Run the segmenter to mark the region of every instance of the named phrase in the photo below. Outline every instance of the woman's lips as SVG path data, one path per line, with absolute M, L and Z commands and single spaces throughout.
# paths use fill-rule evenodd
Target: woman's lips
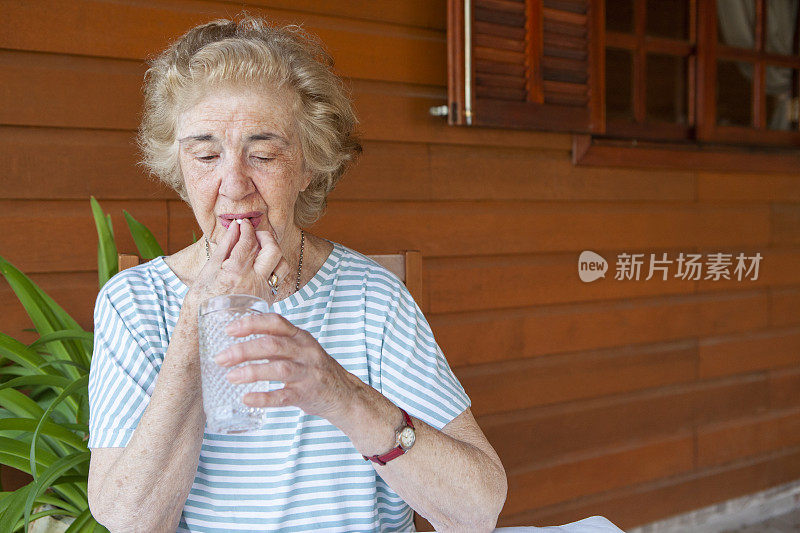
M 257 228 L 263 216 L 264 215 L 260 215 L 252 218 L 247 218 L 243 219 L 250 222 L 254 228 Z M 233 221 L 232 219 L 227 219 L 222 217 L 218 217 L 223 227 L 227 229 Z

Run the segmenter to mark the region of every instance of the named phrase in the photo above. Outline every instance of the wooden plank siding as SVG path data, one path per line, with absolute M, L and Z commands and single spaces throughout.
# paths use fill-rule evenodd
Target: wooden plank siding
M 800 187 L 797 174 L 737 174 L 700 171 L 573 167 L 571 135 L 488 128 L 447 127 L 445 119 L 428 115 L 428 108 L 446 102 L 446 0 L 362 1 L 267 0 L 245 3 L 249 12 L 281 22 L 300 23 L 323 39 L 336 59 L 336 68 L 351 86 L 365 141 L 363 157 L 331 195 L 327 214 L 310 231 L 368 254 L 418 248 L 423 254 L 424 293 L 419 302 L 443 350 L 470 397 L 474 414 L 507 469 L 510 492 L 498 526 L 559 524 L 598 514 L 628 528 L 800 478 Z M 133 139 L 142 103 L 140 88 L 147 58 L 195 24 L 239 12 L 242 2 L 161 0 L 125 2 L 74 0 L 23 2 L 0 0 L 6 30 L 0 32 L 0 66 L 5 74 L 0 99 L 0 153 L 4 154 L 0 208 L 0 253 L 33 278 L 88 330 L 97 289 L 96 236 L 88 198 L 93 194 L 111 215 L 121 252 L 135 251 L 122 214 L 123 208 L 151 228 L 170 254 L 188 245 L 197 229 L 191 211 L 174 193 L 146 179 L 137 165 Z M 758 281 L 613 281 L 613 269 L 604 280 L 584 285 L 576 275 L 577 256 L 587 248 L 613 260 L 619 253 L 760 252 L 763 257 Z M 9 304 L 0 321 L 0 331 L 31 343 L 30 322 L 5 282 L 0 297 Z

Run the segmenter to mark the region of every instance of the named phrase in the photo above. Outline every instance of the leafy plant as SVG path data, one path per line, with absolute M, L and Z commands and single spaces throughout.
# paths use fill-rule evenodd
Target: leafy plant
M 34 478 L 29 484 L 14 491 L 0 491 L 0 533 L 27 531 L 30 521 L 49 515 L 70 516 L 76 518 L 66 532 L 108 531 L 90 514 L 87 491 L 90 453 L 86 444 L 88 437 L 88 378 L 93 346 L 93 333 L 82 329 L 59 305 L 29 278 L 0 255 L 0 270 L 29 316 L 40 338 L 28 345 L 0 332 L 0 464 L 26 472 Z M 100 288 L 118 271 L 117 251 L 110 214 L 104 214 L 96 198 L 90 200 L 98 236 L 98 277 Z M 146 227 L 124 211 L 125 218 L 141 257 L 147 260 L 164 254 L 154 236 Z M 43 505 L 47 508 L 34 512 L 34 508 Z

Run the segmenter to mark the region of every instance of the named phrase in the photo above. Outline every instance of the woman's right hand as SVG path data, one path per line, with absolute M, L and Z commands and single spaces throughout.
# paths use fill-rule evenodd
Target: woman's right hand
M 223 237 L 214 249 L 190 288 L 187 297 L 197 307 L 211 297 L 226 294 L 248 294 L 257 296 L 273 304 L 273 297 L 267 282 L 273 270 L 280 280 L 286 280 L 292 270 L 285 258 L 268 219 L 265 215 L 266 230 L 255 231 L 251 223 L 245 220 L 241 225 L 233 220 Z

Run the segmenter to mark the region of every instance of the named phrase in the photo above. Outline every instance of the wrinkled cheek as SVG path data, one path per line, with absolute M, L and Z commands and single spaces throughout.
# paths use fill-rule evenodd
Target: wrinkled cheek
M 185 179 L 186 188 L 190 203 L 196 219 L 204 232 L 212 233 L 217 223 L 215 215 L 215 205 L 218 192 L 218 187 L 210 180 L 199 179 L 195 176 Z

